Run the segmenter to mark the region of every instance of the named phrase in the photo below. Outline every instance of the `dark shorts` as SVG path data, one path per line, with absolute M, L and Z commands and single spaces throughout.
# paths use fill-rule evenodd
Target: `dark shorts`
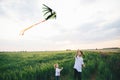
M 55 76 L 56 79 L 54 80 L 60 80 L 60 76 Z
M 81 78 L 81 74 L 83 73 L 76 71 L 78 70 L 74 69 L 74 79 L 77 80 L 82 80 Z

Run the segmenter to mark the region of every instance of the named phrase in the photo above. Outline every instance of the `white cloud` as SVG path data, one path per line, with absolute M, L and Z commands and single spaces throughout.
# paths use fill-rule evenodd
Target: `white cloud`
M 5 49 L 9 50 L 14 50 L 14 48 L 17 50 L 24 50 L 22 49 L 31 50 L 46 50 L 71 48 L 75 48 L 74 49 L 79 47 L 88 48 L 87 45 L 91 45 L 96 43 L 98 42 L 103 44 L 104 46 L 104 42 L 107 42 L 111 40 L 119 40 L 120 38 L 119 33 L 120 27 L 119 29 L 120 23 L 119 25 L 120 17 L 120 12 L 119 8 L 120 8 L 119 2 L 120 2 L 119 0 L 72 0 L 37 0 L 33 1 L 27 0 L 1 0 L 0 3 L 0 31 L 1 32 L 0 37 L 0 50 L 5 50 Z M 27 31 L 26 31 L 24 36 L 19 36 L 19 31 L 29 26 L 34 23 L 44 19 L 42 12 L 42 4 L 45 4 L 49 6 L 57 12 L 57 19 L 55 20 L 50 20 L 35 27 Z M 102 44 L 97 46 L 102 47 Z M 11 44 L 13 46 L 10 48 Z M 112 45 L 115 43 L 111 44 Z

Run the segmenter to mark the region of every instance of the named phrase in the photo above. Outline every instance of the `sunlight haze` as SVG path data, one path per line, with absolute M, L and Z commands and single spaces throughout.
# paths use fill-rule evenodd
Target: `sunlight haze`
M 30 51 L 51 50 L 56 50 L 77 49 L 93 49 L 97 48 L 114 47 L 120 47 L 120 4 L 120 0 L 0 0 L 0 51 Z M 20 31 L 29 26 L 44 19 L 43 12 L 42 14 L 42 9 L 43 5 L 41 4 L 45 4 L 54 10 L 57 14 L 57 18 L 55 19 L 51 19 L 32 28 L 25 32 L 24 36 L 20 36 Z

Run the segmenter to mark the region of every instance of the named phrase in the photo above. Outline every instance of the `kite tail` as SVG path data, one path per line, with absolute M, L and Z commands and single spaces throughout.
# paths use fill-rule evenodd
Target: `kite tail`
M 20 35 L 24 35 L 24 32 L 33 27 L 41 23 L 46 21 L 47 20 L 42 20 L 44 21 L 41 21 L 32 25 L 31 26 L 24 29 L 20 32 Z

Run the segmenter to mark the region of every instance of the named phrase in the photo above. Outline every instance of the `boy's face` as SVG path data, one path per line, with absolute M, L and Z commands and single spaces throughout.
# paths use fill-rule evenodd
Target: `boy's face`
M 57 69 L 59 66 L 57 63 L 56 65 Z

